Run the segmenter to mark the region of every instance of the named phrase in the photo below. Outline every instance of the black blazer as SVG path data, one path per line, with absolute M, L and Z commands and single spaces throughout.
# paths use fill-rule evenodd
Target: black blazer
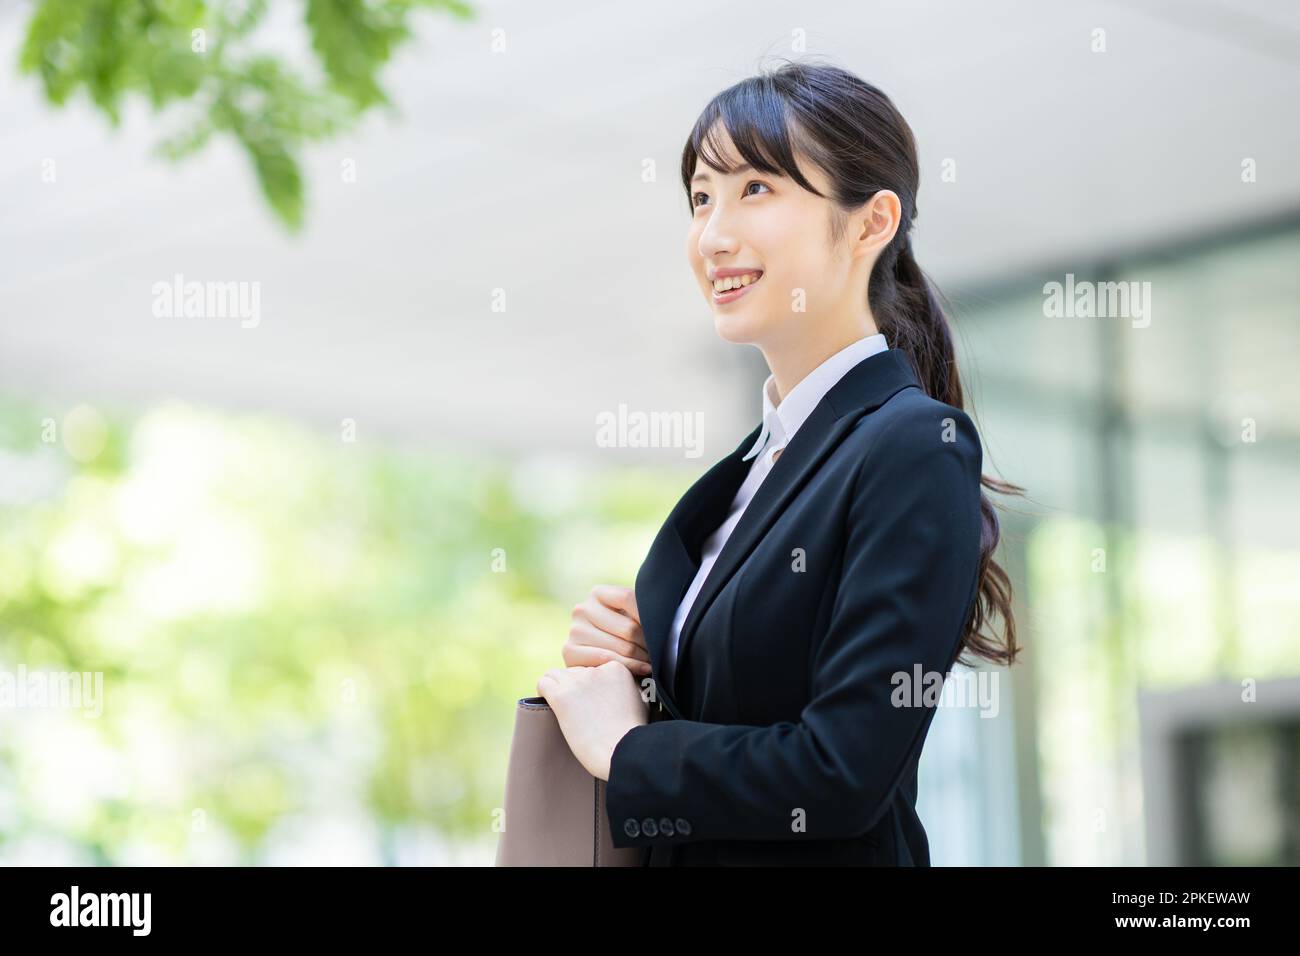
M 774 464 L 723 548 L 683 626 L 672 687 L 661 679 L 672 619 L 699 566 L 703 542 L 722 522 L 753 461 L 741 460 L 760 432 L 761 424 L 687 491 L 662 526 L 636 578 L 635 591 L 652 666 L 651 722 L 628 731 L 613 751 L 605 803 L 616 847 L 646 847 L 646 865 L 930 864 L 927 836 L 915 811 L 917 763 L 936 706 L 897 706 L 900 673 L 910 679 L 951 670 L 975 599 L 981 537 L 979 435 L 966 413 L 926 396 L 902 350 L 888 349 L 859 362 L 826 393 Z

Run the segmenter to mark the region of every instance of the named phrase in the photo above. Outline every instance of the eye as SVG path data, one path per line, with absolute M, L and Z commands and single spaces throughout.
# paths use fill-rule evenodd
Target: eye
M 771 187 L 760 181 L 750 181 L 746 186 L 742 196 L 758 195 L 749 191 L 750 187 L 759 186 L 768 192 L 772 192 Z M 693 209 L 697 209 L 701 207 L 700 197 L 708 198 L 708 194 L 703 192 L 695 192 L 692 197 L 692 205 Z

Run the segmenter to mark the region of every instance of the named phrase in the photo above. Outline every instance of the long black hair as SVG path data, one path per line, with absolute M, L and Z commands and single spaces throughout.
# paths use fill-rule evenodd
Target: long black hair
M 828 176 L 834 212 L 829 228 L 832 244 L 842 238 L 850 210 L 862 205 L 881 189 L 893 190 L 901 204 L 901 224 L 874 264 L 868 285 L 868 305 L 889 345 L 904 351 L 927 395 L 954 407 L 966 409 L 950 327 L 935 290 L 914 259 L 909 236 L 917 213 L 919 165 L 915 139 L 908 124 L 885 93 L 846 70 L 832 65 L 790 62 L 741 81 L 716 95 L 699 115 L 682 153 L 681 176 L 689 207 L 697 159 L 724 174 L 733 172 L 722 156 L 720 132 L 724 128 L 746 163 L 767 174 L 788 176 L 809 192 L 823 196 L 803 175 L 795 158 L 795 146 Z M 982 528 L 978 596 L 963 635 L 962 650 L 999 664 L 1013 664 L 1018 651 L 1009 575 L 992 557 L 1001 536 L 995 504 L 982 489 L 980 497 Z M 1023 494 L 1021 487 L 982 475 L 981 486 L 1000 494 Z M 1002 639 L 983 633 L 996 616 L 1003 623 Z

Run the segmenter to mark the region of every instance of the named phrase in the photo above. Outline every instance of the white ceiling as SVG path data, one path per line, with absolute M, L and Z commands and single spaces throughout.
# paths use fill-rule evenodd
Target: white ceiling
M 370 118 L 355 134 L 310 152 L 308 226 L 298 239 L 284 235 L 263 206 L 241 153 L 224 143 L 177 167 L 150 155 L 168 122 L 135 109 L 116 133 L 82 103 L 56 112 L 14 67 L 27 7 L 0 12 L 0 117 L 0 388 L 102 405 L 175 396 L 302 417 L 330 427 L 354 417 L 360 433 L 471 443 L 483 449 L 595 452 L 595 414 L 618 409 L 702 412 L 707 462 L 727 453 L 757 420 L 761 360 L 755 350 L 721 343 L 685 264 L 686 203 L 675 175 L 683 139 L 712 94 L 756 70 L 763 56 L 789 56 L 792 30 L 805 30 L 808 51 L 856 71 L 891 94 L 916 131 L 924 170 L 915 243 L 922 264 L 941 285 L 956 287 L 1243 223 L 1300 206 L 1300 5 L 1259 0 L 1045 4 L 1041 2 L 739 3 L 670 0 L 651 5 L 488 1 L 469 25 L 433 14 L 386 80 L 400 115 Z M 180 272 L 190 279 L 260 282 L 261 325 L 243 330 L 236 320 L 155 318 L 150 288 Z M 278 9 L 274 35 L 292 38 L 297 3 Z M 1241 158 L 1257 159 L 1258 183 L 1240 183 Z M 682 450 L 655 449 L 625 455 L 681 460 Z M 1107 53 L 1090 53 L 1091 32 L 1106 29 Z M 57 183 L 41 183 L 43 159 L 57 160 Z M 355 159 L 359 181 L 341 182 L 342 159 Z M 505 30 L 506 53 L 489 52 L 492 29 Z M 939 181 L 944 158 L 957 161 L 957 182 Z M 506 289 L 507 312 L 491 311 L 492 289 Z M 642 159 L 656 161 L 658 181 L 642 182 Z

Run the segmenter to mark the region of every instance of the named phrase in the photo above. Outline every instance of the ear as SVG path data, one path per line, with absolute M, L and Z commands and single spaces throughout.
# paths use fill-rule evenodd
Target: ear
M 875 257 L 893 238 L 901 222 L 901 203 L 898 196 L 891 190 L 883 189 L 876 192 L 857 212 L 852 218 L 852 223 L 858 231 L 854 239 L 853 255 Z

